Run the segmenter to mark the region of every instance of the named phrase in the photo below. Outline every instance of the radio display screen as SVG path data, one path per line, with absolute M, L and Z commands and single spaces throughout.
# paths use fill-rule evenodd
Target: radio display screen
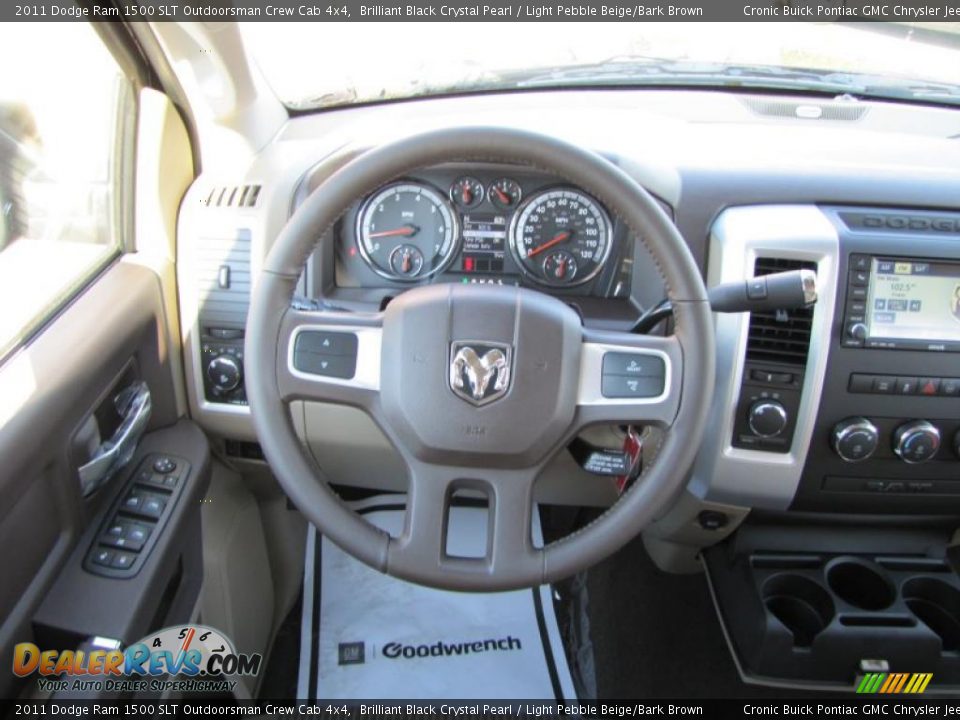
M 892 345 L 903 346 L 904 342 L 933 349 L 938 343 L 951 344 L 960 342 L 960 263 L 880 258 L 872 258 L 866 309 L 867 335 L 870 341 L 890 340 Z M 881 343 L 870 342 L 875 346 Z

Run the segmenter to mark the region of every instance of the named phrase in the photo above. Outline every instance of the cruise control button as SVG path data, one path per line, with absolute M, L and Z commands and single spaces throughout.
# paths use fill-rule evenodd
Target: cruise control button
M 662 377 L 665 373 L 665 365 L 663 359 L 656 356 L 616 352 L 608 352 L 603 355 L 602 375 L 620 375 L 638 377 Z
M 660 376 L 644 377 L 634 377 L 618 375 L 604 375 L 602 379 L 602 395 L 607 398 L 647 398 L 660 396 L 664 389 L 664 377 Z

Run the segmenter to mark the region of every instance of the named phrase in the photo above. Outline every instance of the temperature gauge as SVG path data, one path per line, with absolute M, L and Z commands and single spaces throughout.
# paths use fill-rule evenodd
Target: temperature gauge
M 483 202 L 484 196 L 484 187 L 482 183 L 475 178 L 468 176 L 463 176 L 456 180 L 452 185 L 449 191 L 450 199 L 459 207 L 465 209 L 471 209 L 477 207 Z
M 407 244 L 403 244 L 395 248 L 390 254 L 389 259 L 391 269 L 398 277 L 415 277 L 421 272 L 424 262 L 424 257 L 420 250 L 415 246 Z
M 547 255 L 543 262 L 543 275 L 546 280 L 552 284 L 564 284 L 570 282 L 575 278 L 577 270 L 577 263 L 575 257 L 571 253 L 564 250 L 556 250 Z
M 519 184 L 516 181 L 509 178 L 502 178 L 492 183 L 488 191 L 488 196 L 491 202 L 497 207 L 504 210 L 510 210 L 516 207 L 520 202 L 522 198 L 522 191 Z

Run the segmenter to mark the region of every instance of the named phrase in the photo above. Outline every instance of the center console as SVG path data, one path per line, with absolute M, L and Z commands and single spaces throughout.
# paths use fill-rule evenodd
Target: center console
M 954 540 L 960 506 L 960 214 L 856 207 L 771 206 L 730 209 L 717 220 L 712 237 L 709 284 L 753 277 L 774 270 L 816 265 L 819 301 L 810 311 L 755 314 L 748 318 L 717 316 L 718 378 L 712 421 L 719 430 L 706 440 L 689 488 L 705 500 L 751 508 L 750 515 L 732 536 L 702 552 L 711 588 L 731 650 L 743 677 L 750 682 L 852 692 L 864 678 L 884 676 L 892 683 L 929 683 L 924 692 L 955 692 L 960 685 L 960 551 Z
M 956 214 L 832 207 L 824 211 L 838 229 L 840 244 L 838 300 L 824 386 L 809 453 L 792 510 L 950 514 L 960 510 L 960 314 L 960 220 Z

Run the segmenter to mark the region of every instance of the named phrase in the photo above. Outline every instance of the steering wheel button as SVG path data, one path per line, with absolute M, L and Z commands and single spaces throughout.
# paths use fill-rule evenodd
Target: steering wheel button
M 606 352 L 603 358 L 602 372 L 603 376 L 612 375 L 618 375 L 636 377 L 663 377 L 665 373 L 665 364 L 661 357 L 640 354 L 613 352 Z
M 302 331 L 297 336 L 295 346 L 295 353 L 308 352 L 322 355 L 345 356 L 356 356 L 358 349 L 358 339 L 355 333 L 342 333 L 318 331 Z
M 603 375 L 601 393 L 605 398 L 645 398 L 656 397 L 662 394 L 664 389 L 664 376 L 639 376 L 635 377 L 619 375 Z
M 312 352 L 296 351 L 294 355 L 294 368 L 302 372 L 322 376 L 345 379 L 349 379 L 354 376 L 356 369 L 356 356 L 338 355 L 323 355 Z

